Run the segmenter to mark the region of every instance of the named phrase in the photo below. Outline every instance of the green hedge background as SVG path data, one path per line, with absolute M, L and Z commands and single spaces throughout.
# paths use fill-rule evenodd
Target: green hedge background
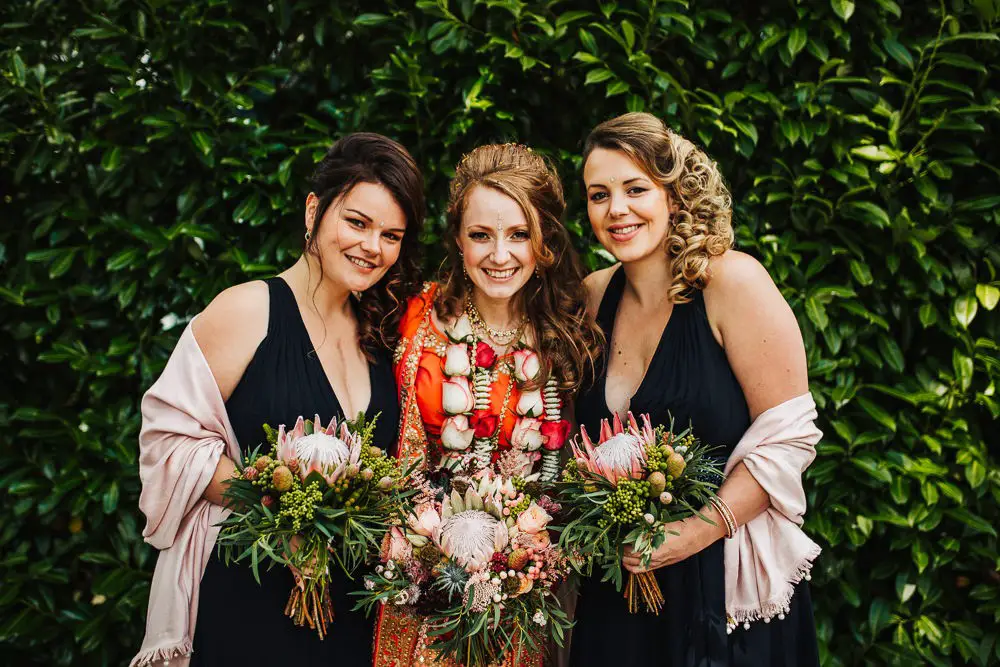
M 561 167 L 571 204 L 568 222 L 592 268 L 608 261 L 590 236 L 579 186 L 579 148 L 593 124 L 626 110 L 649 109 L 704 146 L 721 165 L 735 193 L 738 246 L 762 259 L 798 315 L 808 349 L 811 379 L 826 436 L 808 476 L 808 530 L 825 547 L 812 581 L 824 664 L 990 664 L 1000 660 L 998 403 L 1000 264 L 1000 47 L 997 0 L 897 1 L 814 0 L 589 2 L 584 0 L 367 2 L 180 0 L 7 0 L 0 9 L 0 346 L 2 350 L 0 482 L 0 648 L 5 664 L 123 665 L 139 644 L 154 553 L 140 538 L 137 467 L 138 399 L 160 371 L 185 321 L 227 285 L 276 272 L 299 252 L 305 177 L 326 147 L 341 134 L 362 128 L 395 136 L 412 150 L 427 174 L 432 221 L 426 234 L 427 267 L 435 266 L 447 182 L 460 155 L 483 142 L 517 139 L 551 155 Z

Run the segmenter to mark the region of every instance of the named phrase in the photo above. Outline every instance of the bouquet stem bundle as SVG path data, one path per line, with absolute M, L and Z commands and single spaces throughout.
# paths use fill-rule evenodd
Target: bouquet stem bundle
M 635 614 L 639 609 L 639 596 L 645 604 L 646 610 L 657 615 L 666 602 L 653 572 L 642 572 L 636 574 L 631 572 L 626 583 L 624 595 L 627 601 L 629 612 Z
M 327 635 L 327 627 L 334 619 L 333 606 L 328 587 L 323 580 L 319 580 L 318 584 L 314 586 L 300 586 L 295 588 L 290 595 L 284 611 L 285 615 L 291 617 L 297 626 L 306 626 L 316 631 L 322 640 Z

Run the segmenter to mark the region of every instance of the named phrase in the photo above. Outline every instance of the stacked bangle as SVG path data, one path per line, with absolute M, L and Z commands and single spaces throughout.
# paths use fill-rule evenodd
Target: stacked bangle
M 726 538 L 731 539 L 734 535 L 738 526 L 734 515 L 728 505 L 722 499 L 717 496 L 710 497 L 711 504 L 717 509 L 725 524 Z

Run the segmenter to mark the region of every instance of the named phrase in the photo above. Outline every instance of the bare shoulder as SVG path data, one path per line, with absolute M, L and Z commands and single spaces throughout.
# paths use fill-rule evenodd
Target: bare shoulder
M 706 311 L 711 325 L 726 352 L 731 366 L 743 389 L 753 418 L 765 410 L 808 390 L 806 358 L 800 331 L 794 314 L 765 268 L 753 257 L 737 251 L 728 251 L 711 261 L 709 282 L 704 291 Z
M 601 301 L 611 279 L 615 272 L 619 267 L 621 263 L 617 263 L 612 266 L 592 272 L 584 278 L 583 284 L 587 288 L 588 296 L 588 308 L 593 315 L 596 315 Z
M 725 298 L 754 291 L 760 288 L 769 286 L 773 287 L 774 283 L 766 269 L 760 262 L 750 255 L 736 250 L 729 250 L 721 255 L 711 259 L 709 265 L 709 280 L 705 290 L 706 297 L 714 296 Z
M 267 332 L 269 305 L 268 285 L 262 281 L 253 281 L 231 287 L 218 294 L 208 306 L 193 320 L 192 329 L 196 339 L 213 373 L 224 399 L 228 399 Z

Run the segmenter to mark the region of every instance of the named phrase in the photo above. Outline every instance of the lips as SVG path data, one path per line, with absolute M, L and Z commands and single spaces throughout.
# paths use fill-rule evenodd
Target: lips
M 503 281 L 507 280 L 513 277 L 515 273 L 519 270 L 519 267 L 500 270 L 494 269 L 482 268 L 482 271 L 490 278 L 494 280 Z
M 353 264 L 359 268 L 366 271 L 370 271 L 376 268 L 376 264 L 373 263 L 364 259 L 349 255 L 346 255 L 347 259 Z
M 608 232 L 615 242 L 624 242 L 629 240 L 635 236 L 644 225 L 644 223 L 633 223 L 629 224 L 619 224 L 613 225 L 608 228 Z

